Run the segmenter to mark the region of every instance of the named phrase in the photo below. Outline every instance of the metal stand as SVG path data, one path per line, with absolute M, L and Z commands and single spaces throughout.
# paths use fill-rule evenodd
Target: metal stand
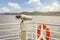
M 20 28 L 21 32 L 20 34 L 21 36 L 21 40 L 26 40 L 26 32 L 24 20 L 22 20 L 20 24 Z

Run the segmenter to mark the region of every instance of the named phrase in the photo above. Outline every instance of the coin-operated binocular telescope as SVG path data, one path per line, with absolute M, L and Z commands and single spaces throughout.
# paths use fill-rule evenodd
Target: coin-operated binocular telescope
M 17 20 L 18 19 L 21 19 L 22 20 L 20 24 L 20 28 L 21 34 L 20 32 L 21 38 L 21 40 L 26 40 L 26 26 L 25 28 L 26 24 L 23 22 L 26 20 L 32 20 L 32 17 L 27 15 L 21 15 L 23 14 L 19 15 L 16 15 Z
M 32 20 L 32 17 L 27 15 L 21 15 L 23 14 L 19 15 L 16 15 L 17 20 L 18 19 L 27 20 Z

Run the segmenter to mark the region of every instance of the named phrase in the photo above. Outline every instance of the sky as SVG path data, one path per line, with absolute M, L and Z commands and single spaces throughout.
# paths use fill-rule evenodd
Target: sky
M 24 11 L 29 12 L 37 11 L 40 12 L 55 12 L 60 11 L 60 0 L 0 0 L 0 13 L 13 13 L 26 12 Z

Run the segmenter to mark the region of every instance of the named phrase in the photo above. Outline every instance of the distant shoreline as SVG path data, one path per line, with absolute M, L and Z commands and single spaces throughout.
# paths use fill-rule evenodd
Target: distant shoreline
M 36 15 L 47 16 L 60 16 L 60 12 L 23 12 L 19 13 L 0 13 L 0 15 L 18 15 L 22 14 L 29 15 Z

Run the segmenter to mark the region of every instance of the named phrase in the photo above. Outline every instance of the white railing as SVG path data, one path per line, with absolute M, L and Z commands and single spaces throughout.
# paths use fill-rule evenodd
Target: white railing
M 18 29 L 3 29 L 5 30 L 0 30 L 0 32 L 4 31 L 2 32 L 7 32 L 11 31 L 9 32 L 17 30 L 18 32 L 15 32 L 9 35 L 6 35 L 0 36 L 0 40 L 4 40 L 17 39 L 18 40 L 19 38 L 19 32 Z M 32 31 L 28 31 L 26 32 L 30 34 L 27 34 L 32 36 L 31 40 L 37 40 L 35 39 L 36 33 L 37 32 Z M 5 24 L 0 24 L 0 26 L 3 25 L 12 25 L 21 24 L 19 23 L 3 23 Z M 60 25 L 56 24 L 47 24 L 45 25 L 54 26 L 58 26 L 56 27 L 60 26 Z M 60 32 L 54 31 L 52 29 L 51 33 L 56 33 L 57 35 L 60 34 Z M 25 23 L 28 24 L 43 24 L 41 23 L 29 22 L 30 23 Z M 52 37 L 49 38 L 55 40 L 60 40 L 60 39 Z M 28 37 L 29 37 L 29 36 L 28 35 Z M 28 38 L 27 37 L 27 39 L 28 39 Z
M 10 29 L 2 29 L 2 30 L 0 30 L 0 34 L 1 32 L 11 32 L 11 34 L 9 34 L 8 33 L 5 35 L 0 36 L 0 40 L 12 40 L 12 39 L 17 39 L 17 40 L 19 39 L 19 32 L 18 29 L 15 28 L 14 29 L 11 29 L 11 28 Z M 3 23 L 3 24 L 0 24 L 0 27 L 4 25 L 15 25 L 20 23 Z M 12 32 L 12 31 L 17 31 L 17 32 Z M 3 34 L 3 33 L 2 33 Z M 0 35 L 1 35 L 1 34 Z

